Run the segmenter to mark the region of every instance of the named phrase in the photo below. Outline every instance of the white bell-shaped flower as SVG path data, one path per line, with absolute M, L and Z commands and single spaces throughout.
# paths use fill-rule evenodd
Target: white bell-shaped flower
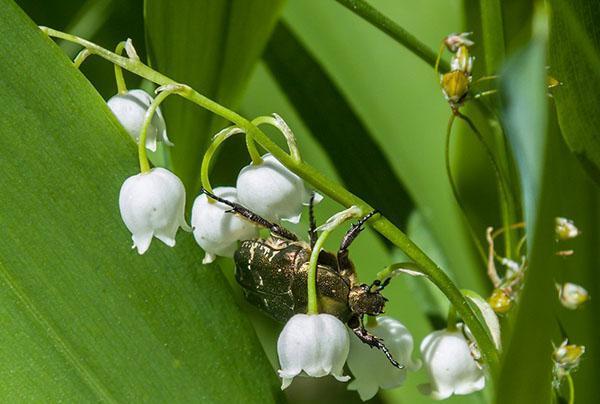
M 251 164 L 243 168 L 238 175 L 236 186 L 239 200 L 242 205 L 269 220 L 274 221 L 285 220 L 297 224 L 301 215 L 303 204 L 308 204 L 311 194 L 306 188 L 303 180 L 288 169 L 270 154 L 264 154 L 262 163 L 257 165 Z M 315 203 L 319 203 L 323 196 L 315 194 Z
M 349 352 L 349 337 L 346 327 L 339 319 L 329 314 L 296 314 L 287 322 L 278 339 L 277 348 L 281 368 L 278 372 L 282 380 L 282 389 L 287 388 L 295 377 L 302 373 L 311 377 L 321 377 L 331 374 L 338 380 L 343 382 L 348 381 L 350 377 L 343 375 L 343 367 Z
M 107 101 L 108 106 L 125 129 L 137 143 L 139 140 L 145 117 L 146 112 L 154 99 L 148 93 L 140 89 L 128 90 L 125 94 L 116 94 Z M 171 146 L 173 145 L 167 137 L 166 124 L 159 106 L 156 110 L 148 127 L 146 137 L 146 148 L 152 151 L 156 151 L 157 141 L 162 141 Z
M 119 204 L 122 219 L 131 233 L 135 249 L 136 247 L 140 255 L 146 252 L 150 245 L 152 237 L 156 237 L 172 248 L 175 244 L 175 236 L 179 226 L 187 231 L 191 231 L 184 218 L 185 190 L 181 180 L 171 172 L 163 168 L 153 168 L 149 172 L 137 174 L 128 178 L 123 184 L 120 191 Z
M 368 331 L 382 339 L 392 355 L 404 368 L 400 369 L 393 366 L 381 351 L 373 349 L 356 338 L 351 338 L 350 347 L 347 363 L 354 377 L 353 381 L 348 385 L 348 389 L 357 391 L 363 401 L 368 400 L 376 395 L 379 389 L 390 389 L 400 386 L 406 378 L 408 370 L 415 371 L 419 369 L 421 365 L 420 361 L 412 359 L 413 343 L 413 337 L 404 325 L 391 317 L 383 316 L 377 318 L 376 326 L 367 326 Z
M 232 257 L 237 247 L 238 241 L 250 239 L 258 237 L 258 228 L 250 222 L 230 213 L 225 212 L 231 207 L 219 202 L 209 202 L 206 194 L 200 194 L 196 199 L 193 205 L 191 216 L 191 221 L 193 229 L 193 233 L 196 241 L 205 252 L 203 263 L 211 263 L 217 256 Z M 217 196 L 223 198 L 234 203 L 238 202 L 236 189 L 232 187 L 217 187 L 212 192 Z
M 485 387 L 485 380 L 484 373 L 473 357 L 469 344 L 462 331 L 463 324 L 457 324 L 457 330 L 453 331 L 445 330 L 438 330 L 426 336 L 422 342 L 420 348 L 424 364 L 430 379 L 430 384 L 423 386 L 419 386 L 422 392 L 429 395 L 433 398 L 439 400 L 449 398 L 452 394 L 465 395 L 481 390 Z

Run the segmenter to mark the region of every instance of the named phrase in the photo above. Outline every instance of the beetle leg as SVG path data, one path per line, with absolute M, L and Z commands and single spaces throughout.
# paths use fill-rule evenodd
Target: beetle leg
M 373 216 L 378 213 L 378 210 L 374 210 L 362 218 L 356 223 L 352 225 L 345 235 L 341 242 L 340 247 L 337 254 L 339 267 L 343 270 L 343 269 L 351 267 L 348 256 L 349 254 L 348 249 L 351 244 L 356 238 L 364 228 L 363 225 Z
M 217 196 L 203 188 L 200 190 L 209 197 L 232 208 L 226 212 L 237 214 L 254 223 L 270 230 L 274 234 L 288 240 L 294 241 L 298 240 L 297 236 L 288 230 L 277 224 L 270 222 L 262 217 L 241 205 Z
M 373 348 L 374 347 L 382 351 L 393 366 L 397 367 L 399 369 L 403 369 L 405 366 L 398 363 L 392 356 L 388 349 L 383 342 L 383 340 L 375 336 L 367 331 L 364 326 L 362 315 L 358 319 L 359 325 L 352 328 L 356 336 L 364 343 L 368 345 Z M 356 322 L 356 318 L 349 320 L 349 325 L 352 327 Z
M 315 194 L 316 193 L 312 192 L 309 202 L 309 229 L 308 231 L 311 250 L 313 248 L 316 242 L 317 238 L 316 223 L 314 215 L 314 204 Z

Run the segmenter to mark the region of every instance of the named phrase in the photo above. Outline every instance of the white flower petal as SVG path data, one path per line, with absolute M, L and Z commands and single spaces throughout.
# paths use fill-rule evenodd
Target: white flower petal
M 297 314 L 287 322 L 278 339 L 277 347 L 281 369 L 278 373 L 282 379 L 282 390 L 291 384 L 291 379 L 303 372 L 307 375 L 313 377 L 320 377 L 331 374 L 340 381 L 347 381 L 349 377 L 343 375 L 343 368 L 349 349 L 349 338 L 345 325 L 337 318 L 328 314 L 309 315 L 303 314 Z
M 405 369 L 399 369 L 393 366 L 382 352 L 371 348 L 356 338 L 351 338 L 350 348 L 347 363 L 355 379 L 348 387 L 349 390 L 357 390 L 362 400 L 370 399 L 376 394 L 379 388 L 388 389 L 400 386 L 406 378 L 408 370 L 415 371 L 419 369 L 421 365 L 420 361 L 415 361 L 411 358 L 414 344 L 412 336 L 404 325 L 391 317 L 382 316 L 377 319 L 377 323 L 374 327 L 366 326 L 370 332 L 383 340 L 392 355 L 400 364 L 404 365 Z
M 232 257 L 237 247 L 238 241 L 252 239 L 258 237 L 259 233 L 258 229 L 253 223 L 227 211 L 231 208 L 221 202 L 209 202 L 206 194 L 201 194 L 196 198 L 192 210 L 192 222 L 194 238 L 201 248 L 209 255 L 208 259 L 215 255 L 227 257 Z M 238 202 L 236 189 L 232 187 L 217 187 L 212 191 L 215 195 L 235 203 Z
M 125 224 L 133 236 L 134 243 L 142 255 L 148 248 L 153 235 L 170 246 L 175 246 L 175 233 L 180 226 L 187 227 L 183 214 L 185 202 L 185 189 L 179 178 L 169 171 L 162 168 L 154 168 L 148 172 L 129 177 L 122 185 L 119 197 L 119 205 L 122 218 Z
M 110 98 L 107 102 L 108 106 L 125 129 L 137 143 L 139 139 L 145 118 L 146 112 L 154 99 L 149 94 L 140 89 L 133 89 L 124 94 L 118 94 Z M 167 137 L 165 121 L 159 107 L 153 116 L 146 135 L 146 148 L 152 151 L 156 151 L 157 141 L 163 141 L 170 146 L 172 144 Z
M 434 332 L 425 337 L 420 346 L 425 367 L 430 379 L 430 396 L 436 399 L 443 399 L 448 397 L 452 394 L 468 394 L 483 389 L 485 382 L 483 370 L 479 368 L 472 356 L 468 342 L 462 332 L 462 324 L 457 324 L 458 330 L 454 331 L 442 330 Z
M 299 219 L 307 192 L 303 180 L 284 166 L 271 154 L 267 154 L 262 156 L 263 162 L 257 165 L 251 164 L 243 168 L 238 175 L 236 187 L 239 200 L 242 205 L 270 221 L 278 221 L 282 219 L 292 221 Z

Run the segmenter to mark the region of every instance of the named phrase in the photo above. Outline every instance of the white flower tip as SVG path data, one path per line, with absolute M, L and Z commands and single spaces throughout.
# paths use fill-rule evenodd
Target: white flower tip
M 134 235 L 132 235 L 133 244 L 132 248 L 137 248 L 138 254 L 142 255 L 148 250 L 153 236 L 151 232 L 150 234 Z
M 341 375 L 332 374 L 335 378 L 337 380 L 341 382 L 346 382 L 350 380 L 350 376 L 346 375 Z
M 298 213 L 300 214 L 294 216 L 285 218 L 281 218 L 281 220 L 294 224 L 298 224 L 300 220 L 301 216 L 301 213 Z
M 206 252 L 204 257 L 202 261 L 202 264 L 209 264 L 215 261 L 216 257 L 216 255 Z
M 132 41 L 131 38 L 128 38 L 125 43 L 125 51 L 127 55 L 130 59 L 137 60 L 139 60 L 139 57 L 136 51 Z

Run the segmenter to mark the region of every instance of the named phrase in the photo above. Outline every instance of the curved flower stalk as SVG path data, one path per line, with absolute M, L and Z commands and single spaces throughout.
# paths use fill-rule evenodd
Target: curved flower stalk
M 187 231 L 191 231 L 184 218 L 185 190 L 181 180 L 168 170 L 161 168 L 154 168 L 149 171 L 129 177 L 123 184 L 120 191 L 119 204 L 122 219 L 132 235 L 133 247 L 137 249 L 139 254 L 145 254 L 154 236 L 172 248 L 175 244 L 175 236 L 179 226 Z
M 350 350 L 347 361 L 349 367 L 355 379 L 348 385 L 348 389 L 357 391 L 363 401 L 369 400 L 376 395 L 379 389 L 390 389 L 401 386 L 406 378 L 408 371 L 417 371 L 421 365 L 421 361 L 412 359 L 413 343 L 413 337 L 406 327 L 394 318 L 382 316 L 377 318 L 374 325 L 366 325 L 368 330 L 384 340 L 389 351 L 396 360 L 404 365 L 404 369 L 399 369 L 390 365 L 387 359 L 380 353 L 355 338 L 350 339 Z
M 121 94 L 116 94 L 107 101 L 108 106 L 124 128 L 129 133 L 136 143 L 138 142 L 142 131 L 146 113 L 154 99 L 142 89 L 134 89 Z M 160 108 L 157 108 L 148 128 L 145 146 L 149 150 L 156 151 L 157 146 L 157 142 L 163 142 L 169 146 L 173 146 L 167 136 L 166 125 Z
M 282 379 L 282 390 L 288 387 L 294 378 L 302 373 L 312 377 L 322 377 L 330 374 L 340 381 L 345 382 L 351 378 L 343 373 L 343 367 L 349 351 L 349 337 L 346 327 L 339 319 L 329 314 L 295 314 L 286 324 L 278 339 L 277 348 L 281 369 L 277 372 Z
M 463 332 L 463 323 L 458 323 L 455 330 L 438 330 L 425 337 L 420 346 L 424 365 L 430 379 L 430 384 L 419 386 L 422 392 L 437 400 L 445 399 L 454 394 L 465 395 L 481 390 L 485 387 L 485 379 L 484 372 L 473 357 L 469 343 Z
M 236 186 L 240 203 L 266 219 L 274 221 L 284 220 L 293 223 L 298 223 L 300 219 L 303 205 L 307 205 L 312 194 L 306 188 L 303 180 L 287 168 L 276 158 L 270 154 L 264 154 L 260 164 L 249 164 L 241 170 L 238 176 Z M 315 203 L 322 201 L 321 195 L 316 194 Z
M 203 263 L 208 263 L 213 262 L 217 255 L 225 257 L 232 257 L 237 245 L 238 241 L 257 237 L 259 233 L 258 228 L 248 221 L 242 219 L 237 216 L 226 212 L 231 208 L 219 202 L 209 202 L 207 195 L 203 193 L 198 196 L 193 204 L 191 220 L 194 236 L 196 241 L 205 252 Z M 212 191 L 215 195 L 226 199 L 234 203 L 238 203 L 236 189 L 232 187 L 217 187 Z

